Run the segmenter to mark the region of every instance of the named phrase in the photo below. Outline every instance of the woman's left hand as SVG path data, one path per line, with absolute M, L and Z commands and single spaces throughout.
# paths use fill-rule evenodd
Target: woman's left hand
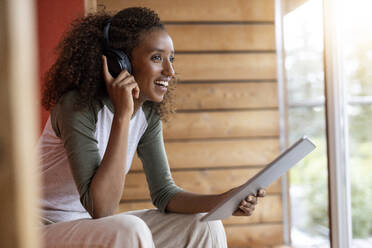
M 255 207 L 258 202 L 258 198 L 261 198 L 265 196 L 266 195 L 266 191 L 264 189 L 260 189 L 259 191 L 258 189 L 257 195 L 250 195 L 248 196 L 243 200 L 242 201 L 238 207 L 238 209 L 232 214 L 235 216 L 251 216 L 253 212 L 255 209 Z

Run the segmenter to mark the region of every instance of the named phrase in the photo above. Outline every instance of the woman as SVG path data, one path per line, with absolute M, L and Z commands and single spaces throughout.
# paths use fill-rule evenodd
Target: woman
M 42 164 L 43 188 L 42 211 L 44 223 L 44 238 L 47 247 L 155 247 L 226 247 L 226 239 L 222 224 L 218 221 L 204 223 L 198 221 L 200 213 L 209 211 L 226 196 L 226 193 L 218 195 L 202 195 L 185 192 L 174 184 L 166 157 L 162 135 L 161 118 L 165 119 L 171 111 L 174 74 L 173 62 L 174 52 L 172 41 L 156 13 L 146 8 L 129 8 L 121 11 L 113 16 L 103 13 L 92 15 L 75 22 L 71 30 L 59 45 L 59 57 L 48 73 L 43 98 L 43 106 L 52 111 L 40 140 Z M 123 193 L 125 178 L 136 150 L 142 161 L 153 203 L 159 210 L 144 210 L 114 215 Z M 109 61 L 102 54 L 110 55 L 111 49 L 116 49 L 128 56 L 131 65 L 124 66 L 122 71 L 114 72 L 112 56 Z M 240 206 L 234 215 L 251 215 L 257 201 L 257 196 L 250 196 Z M 257 195 L 262 196 L 266 193 L 262 191 Z

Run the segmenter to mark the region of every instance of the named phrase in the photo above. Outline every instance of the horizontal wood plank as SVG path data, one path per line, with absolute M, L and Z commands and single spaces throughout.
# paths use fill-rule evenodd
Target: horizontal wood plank
M 176 184 L 187 191 L 205 194 L 212 194 L 221 193 L 238 186 L 244 183 L 259 171 L 259 169 L 247 168 L 245 169 L 228 169 L 216 170 L 212 169 L 206 170 L 180 171 L 173 171 L 172 175 Z M 150 199 L 148 187 L 144 173 L 129 173 L 126 178 L 125 187 L 122 200 L 148 200 Z M 268 194 L 281 192 L 281 187 L 280 180 L 275 181 L 267 190 Z
M 190 0 L 186 1 L 182 0 L 159 0 L 155 1 L 143 0 L 128 0 L 124 1 L 110 0 L 97 0 L 97 6 L 103 5 L 106 6 L 108 10 L 120 10 L 124 8 L 136 6 L 141 6 L 150 8 L 157 11 L 162 21 L 274 21 L 274 0 L 230 0 L 228 3 L 224 0 L 205 0 L 201 1 L 197 0 Z
M 174 47 L 176 51 L 214 51 L 218 50 L 227 51 L 231 51 L 248 50 L 252 51 L 259 50 L 275 50 L 275 27 L 273 24 L 269 25 L 256 24 L 252 25 L 243 24 L 239 25 L 230 25 L 224 24 L 222 25 L 167 25 L 166 28 L 172 38 L 174 43 Z
M 276 57 L 275 53 L 239 53 L 235 54 L 176 54 L 175 66 L 176 76 L 181 80 L 241 80 L 269 80 L 276 79 Z
M 276 156 L 280 155 L 279 140 L 274 138 L 263 139 L 224 140 L 197 141 L 175 142 L 167 142 L 165 145 L 171 169 L 172 168 L 202 168 L 219 167 L 242 166 L 256 166 L 265 165 L 273 160 Z M 133 162 L 132 170 L 142 170 L 142 165 L 139 159 L 136 156 Z
M 269 247 L 283 244 L 283 225 L 279 223 L 277 224 L 267 224 L 249 225 L 243 226 L 245 225 L 227 226 L 225 227 L 226 235 L 227 235 L 228 247 L 233 248 L 251 247 L 258 248 L 265 248 Z
M 164 135 L 165 139 L 181 139 L 204 138 L 218 138 L 241 137 L 274 136 L 279 136 L 279 116 L 278 111 L 266 110 L 261 111 L 250 111 L 228 112 L 212 112 L 190 113 L 179 113 L 175 114 L 171 121 L 166 123 L 164 127 Z
M 253 82 L 251 83 L 203 83 L 181 84 L 177 84 L 176 96 L 176 106 L 178 110 L 192 110 L 199 109 L 197 110 L 219 109 L 262 108 L 278 108 L 277 89 L 277 82 Z
M 116 213 L 126 212 L 130 211 L 146 209 L 154 209 L 155 207 L 152 203 L 152 202 L 148 200 L 149 201 L 140 201 L 124 202 L 120 203 L 116 211 Z
M 263 223 L 282 222 L 282 216 L 281 199 L 279 195 L 267 195 L 266 197 L 260 198 L 255 210 L 251 216 L 241 217 L 243 216 L 233 216 L 224 220 L 223 221 L 223 225 L 227 226 L 235 224 L 256 224 Z M 155 208 L 152 204 L 150 200 L 146 201 L 125 201 L 121 202 L 116 213 L 136 210 L 146 209 L 150 209 Z

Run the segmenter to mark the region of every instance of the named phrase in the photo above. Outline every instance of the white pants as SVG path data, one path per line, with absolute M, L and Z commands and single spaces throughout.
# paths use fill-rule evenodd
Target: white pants
M 202 214 L 187 215 L 170 213 L 166 214 L 161 213 L 157 210 L 141 210 L 137 211 L 132 211 L 98 219 L 82 219 L 73 221 L 57 223 L 44 226 L 42 231 L 44 243 L 46 248 L 56 247 L 75 248 L 120 248 L 146 248 L 150 247 L 165 248 L 180 248 L 184 247 L 191 248 L 223 248 L 227 247 L 225 232 L 221 221 L 201 222 L 199 220 L 202 216 Z

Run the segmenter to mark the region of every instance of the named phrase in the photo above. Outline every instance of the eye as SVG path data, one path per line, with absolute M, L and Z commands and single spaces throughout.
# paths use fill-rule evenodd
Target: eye
M 162 60 L 161 56 L 157 54 L 155 56 L 154 54 L 151 58 L 152 61 L 156 61 L 157 62 Z
M 175 60 L 175 57 L 174 56 L 171 56 L 170 55 L 169 60 L 172 64 Z

